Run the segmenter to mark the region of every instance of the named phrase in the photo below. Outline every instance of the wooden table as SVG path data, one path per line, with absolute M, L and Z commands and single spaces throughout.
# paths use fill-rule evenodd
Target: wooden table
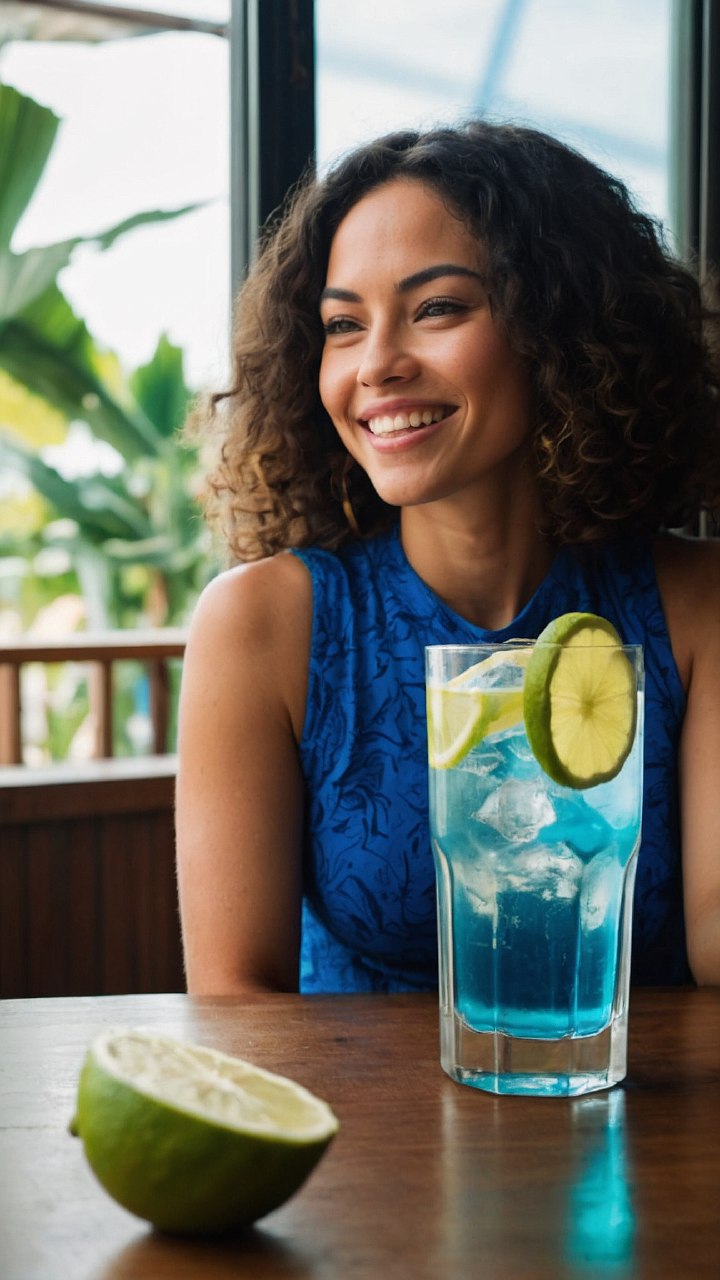
M 630 1073 L 624 1087 L 578 1100 L 495 1097 L 453 1083 L 439 1070 L 436 999 L 428 996 L 306 998 L 280 995 L 246 1000 L 194 1000 L 177 994 L 0 1002 L 0 1274 L 4 1280 L 204 1280 L 227 1277 L 345 1280 L 522 1280 L 602 1277 L 683 1280 L 720 1276 L 720 990 L 634 991 L 631 1009 Z M 92 1035 L 107 1025 L 144 1026 L 223 1049 L 293 1076 L 330 1101 L 342 1129 L 321 1164 L 295 1198 L 241 1238 L 218 1243 L 164 1238 L 114 1204 L 94 1180 L 79 1142 L 67 1134 L 81 1058 Z

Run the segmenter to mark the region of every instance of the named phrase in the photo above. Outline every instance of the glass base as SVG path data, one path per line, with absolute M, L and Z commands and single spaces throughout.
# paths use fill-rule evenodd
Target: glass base
M 569 1036 L 556 1040 L 516 1037 L 497 1031 L 475 1031 L 454 1010 L 440 1011 L 441 1065 L 448 1075 L 459 1083 L 497 1094 L 518 1094 L 542 1096 L 576 1096 L 612 1087 L 625 1078 L 627 1058 L 627 1005 L 604 1029 L 594 1035 L 573 1037 Z

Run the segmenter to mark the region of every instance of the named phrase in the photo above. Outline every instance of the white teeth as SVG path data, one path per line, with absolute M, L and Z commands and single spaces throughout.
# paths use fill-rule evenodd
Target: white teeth
M 413 410 L 409 414 L 401 413 L 379 416 L 371 418 L 367 421 L 368 428 L 374 435 L 386 435 L 438 422 L 446 416 L 447 410 L 443 407 L 421 410 Z

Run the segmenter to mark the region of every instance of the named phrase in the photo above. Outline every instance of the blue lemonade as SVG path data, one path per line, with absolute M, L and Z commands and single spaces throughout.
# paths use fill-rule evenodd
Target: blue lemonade
M 548 1042 L 597 1036 L 608 1027 L 619 1010 L 618 989 L 627 986 L 630 920 L 641 815 L 642 737 L 641 694 L 634 745 L 620 771 L 612 780 L 580 790 L 555 783 L 535 759 L 526 735 L 517 691 L 523 680 L 523 665 L 493 666 L 491 693 L 443 688 L 434 715 L 450 721 L 453 733 L 469 714 L 472 697 L 486 700 L 487 708 L 474 716 L 476 743 L 463 746 L 458 760 L 430 768 L 431 834 L 437 873 L 441 995 L 445 1066 L 455 1078 L 503 1091 L 518 1091 L 501 1067 L 488 1068 L 483 1048 L 467 1049 L 476 1032 L 478 1044 L 494 1036 L 492 1054 L 497 1060 L 501 1040 Z M 544 1080 L 540 1067 L 527 1090 L 535 1092 L 581 1092 L 584 1087 Z M 457 1064 L 459 1060 L 477 1054 L 479 1081 Z M 501 1082 L 488 1085 L 484 1077 L 493 1069 Z
M 628 801 L 628 774 L 633 775 L 637 762 L 631 757 L 616 780 L 585 792 L 566 789 L 549 780 L 533 757 L 522 729 L 487 738 L 454 768 L 431 771 L 434 854 L 444 865 L 444 881 L 449 885 L 455 1001 L 457 1010 L 471 1028 L 539 1038 L 594 1034 L 606 1026 L 610 1018 L 627 875 L 633 873 L 640 815 Z

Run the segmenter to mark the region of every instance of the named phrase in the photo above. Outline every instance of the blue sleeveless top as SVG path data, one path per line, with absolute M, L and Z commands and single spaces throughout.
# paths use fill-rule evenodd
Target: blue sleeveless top
M 514 637 L 534 638 L 552 618 L 572 610 L 594 612 L 611 620 L 626 644 L 643 644 L 646 659 L 644 825 L 636 881 L 633 935 L 633 982 L 662 984 L 692 981 L 685 952 L 676 758 L 685 697 L 671 650 L 649 545 L 579 554 L 568 548 L 559 551 L 545 580 L 515 620 L 499 631 L 486 631 L 457 616 L 418 576 L 405 558 L 397 525 L 392 532 L 330 552 L 314 549 L 295 552 L 310 571 L 313 588 L 313 621 L 307 709 L 300 750 L 307 795 L 300 989 L 305 993 L 428 990 L 437 985 L 435 877 L 429 832 L 424 657 L 426 644 L 502 641 Z

